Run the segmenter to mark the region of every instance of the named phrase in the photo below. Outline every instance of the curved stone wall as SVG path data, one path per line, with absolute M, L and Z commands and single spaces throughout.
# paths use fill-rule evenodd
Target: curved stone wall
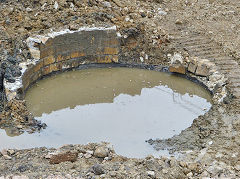
M 22 76 L 16 79 L 16 83 L 11 83 L 4 81 L 5 88 L 7 100 L 10 100 L 16 97 L 21 98 L 24 94 L 28 87 L 37 80 L 53 72 L 62 71 L 80 66 L 81 64 L 102 63 L 118 63 L 119 44 L 116 33 L 116 27 L 112 27 L 110 28 L 82 28 L 77 31 L 63 30 L 65 31 L 51 33 L 46 36 L 37 36 L 28 38 L 27 41 L 28 46 L 33 58 L 34 59 L 30 59 L 26 62 L 19 64 L 22 69 Z
M 115 26 L 108 28 L 82 28 L 77 31 L 71 31 L 67 29 L 59 32 L 55 32 L 48 34 L 45 36 L 38 36 L 30 37 L 26 40 L 31 54 L 33 58 L 26 61 L 18 65 L 22 68 L 22 75 L 16 78 L 14 83 L 7 82 L 4 78 L 4 85 L 7 101 L 14 99 L 22 99 L 30 85 L 39 79 L 54 72 L 62 71 L 78 67 L 84 64 L 109 63 L 118 63 L 119 49 L 120 47 Z M 225 76 L 221 74 L 215 64 L 206 59 L 201 59 L 193 57 L 189 58 L 184 62 L 183 57 L 179 54 L 174 54 L 171 59 L 171 63 L 169 67 L 169 72 L 179 73 L 185 76 L 194 77 L 208 88 L 213 94 L 213 101 L 220 104 L 227 95 L 226 87 L 225 89 L 226 80 Z

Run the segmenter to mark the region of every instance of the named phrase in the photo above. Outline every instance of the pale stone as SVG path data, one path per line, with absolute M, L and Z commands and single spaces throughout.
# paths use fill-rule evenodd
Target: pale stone
M 16 152 L 12 149 L 10 149 L 6 151 L 11 155 L 12 155 Z
M 111 8 L 112 7 L 110 2 L 105 1 L 102 3 L 104 7 L 109 8 Z
M 236 170 L 240 171 L 240 165 L 236 165 L 235 168 Z
M 27 179 L 30 178 L 24 175 L 20 176 L 13 176 L 12 179 Z
M 33 58 L 38 60 L 39 58 L 40 60 L 40 51 L 39 50 L 30 48 L 29 50 Z
M 192 171 L 191 173 L 190 171 L 187 175 L 188 177 L 192 177 L 193 175 Z
M 85 152 L 84 157 L 87 159 L 92 157 L 92 154 L 86 153 Z
M 181 167 L 186 167 L 187 165 L 185 162 L 181 161 L 179 162 L 181 163 L 179 163 Z
M 175 53 L 171 58 L 171 64 L 183 64 L 183 56 L 179 53 Z
M 16 126 L 18 129 L 22 129 L 24 127 L 22 125 L 18 125 Z
M 216 82 L 222 79 L 223 77 L 224 76 L 218 73 L 220 72 L 217 72 L 213 73 L 213 74 L 209 76 L 209 81 L 214 82 Z
M 88 150 L 85 152 L 90 154 L 93 155 L 94 152 L 91 150 Z
M 172 72 L 177 73 L 184 74 L 186 73 L 186 69 L 184 65 L 183 64 L 183 57 L 180 53 L 176 53 L 172 56 L 169 56 L 171 60 L 171 63 L 169 67 L 169 71 Z
M 8 150 L 5 149 L 1 150 L 1 153 L 4 157 L 4 155 L 8 155 L 7 151 Z
M 59 6 L 57 1 L 55 1 L 54 6 L 55 9 L 57 10 Z
M 192 171 L 197 171 L 198 170 L 198 166 L 197 163 L 190 163 L 189 165 L 188 163 L 188 168 Z
M 163 174 L 167 174 L 168 172 L 168 170 L 166 169 L 162 169 Z
M 53 155 L 56 155 L 60 154 L 60 151 L 56 151 L 54 152 L 49 152 L 45 157 L 46 159 L 50 159 Z
M 153 171 L 147 171 L 147 175 L 152 178 L 155 178 L 155 172 Z
M 203 177 L 208 177 L 208 175 L 209 175 L 207 171 L 205 171 L 200 175 Z
M 94 153 L 94 155 L 95 157 L 104 158 L 108 156 L 109 152 L 108 148 L 104 146 L 101 146 L 97 148 L 96 149 Z

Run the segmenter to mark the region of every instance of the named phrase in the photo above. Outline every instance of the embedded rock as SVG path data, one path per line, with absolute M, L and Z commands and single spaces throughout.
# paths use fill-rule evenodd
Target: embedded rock
M 197 68 L 197 58 L 193 58 L 192 60 L 191 58 L 190 64 L 189 62 L 188 69 L 187 70 L 192 73 L 196 73 L 195 72 Z
M 74 153 L 72 152 L 64 152 L 66 153 L 56 154 L 58 155 L 53 155 L 50 159 L 50 164 L 58 164 L 60 163 L 69 161 L 70 162 L 75 162 L 77 159 L 78 155 L 75 151 Z
M 179 53 L 175 53 L 171 58 L 171 65 L 176 64 L 183 64 L 183 56 Z
M 174 73 L 185 74 L 186 74 L 186 69 L 184 65 L 183 64 L 183 56 L 181 54 L 177 53 L 175 53 L 171 58 L 171 63 L 169 67 L 169 71 Z
M 192 57 L 194 58 L 190 58 L 188 66 L 188 69 L 187 70 L 192 73 L 196 75 L 206 77 L 217 71 L 216 68 L 215 64 L 211 62 L 207 59 L 201 59 L 197 57 Z
M 169 71 L 173 73 L 186 74 L 186 68 L 182 65 L 173 65 L 169 67 Z
M 99 164 L 96 164 L 92 166 L 92 170 L 94 174 L 99 175 L 106 173 L 104 171 L 104 170 L 103 166 Z
M 214 67 L 214 64 L 208 60 L 207 59 L 203 59 L 199 61 L 195 74 L 201 76 L 205 76 L 205 77 L 210 75 L 211 68 Z
M 108 156 L 109 155 L 109 151 L 107 147 L 103 146 L 101 146 L 97 148 L 96 149 L 94 153 L 94 156 L 100 158 L 104 158 Z

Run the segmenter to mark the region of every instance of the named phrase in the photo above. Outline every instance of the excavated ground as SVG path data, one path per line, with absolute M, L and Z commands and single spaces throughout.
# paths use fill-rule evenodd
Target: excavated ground
M 240 4 L 238 0 L 200 0 L 173 0 L 125 1 L 114 0 L 110 1 L 96 0 L 69 1 L 63 0 L 56 2 L 47 0 L 21 1 L 8 1 L 0 0 L 0 7 L 0 57 L 1 61 L 0 80 L 4 77 L 10 81 L 20 73 L 17 64 L 27 59 L 30 55 L 25 42 L 26 38 L 34 34 L 44 34 L 64 28 L 77 29 L 82 26 L 98 26 L 115 25 L 122 36 L 120 62 L 168 65 L 169 61 L 167 55 L 180 51 L 184 57 L 198 56 L 202 58 L 207 58 L 216 64 L 229 80 L 227 86 L 229 93 L 228 98 L 225 98 L 224 103 L 214 105 L 208 113 L 195 119 L 191 127 L 185 130 L 179 135 L 167 140 L 159 140 L 151 139 L 147 141 L 157 149 L 168 148 L 171 152 L 178 151 L 182 154 L 178 157 L 164 158 L 154 158 L 150 156 L 144 159 L 130 159 L 116 155 L 112 149 L 102 144 L 77 145 L 73 146 L 69 145 L 59 149 L 38 148 L 25 150 L 2 150 L 0 157 L 0 176 L 19 176 L 33 178 L 72 178 L 158 178 L 192 178 L 211 177 L 240 178 L 240 120 L 239 116 L 240 82 L 238 77 L 240 70 L 238 65 L 240 56 L 240 37 L 239 32 Z M 16 112 L 17 104 L 9 104 L 5 112 L 8 116 L 8 122 L 11 123 L 12 116 L 21 115 L 21 110 Z M 4 88 L 1 83 L 0 88 Z

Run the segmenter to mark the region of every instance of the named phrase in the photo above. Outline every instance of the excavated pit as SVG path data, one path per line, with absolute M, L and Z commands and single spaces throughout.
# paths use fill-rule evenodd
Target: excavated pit
M 71 143 L 81 143 L 107 141 L 113 144 L 118 154 L 131 157 L 143 157 L 149 154 L 161 155 L 161 151 L 157 152 L 150 146 L 143 141 L 147 141 L 157 149 L 154 142 L 160 145 L 165 140 L 170 141 L 176 136 L 184 135 L 183 139 L 190 136 L 186 132 L 194 125 L 193 120 L 197 118 L 199 115 L 204 114 L 210 109 L 211 104 L 221 104 L 227 95 L 227 92 L 225 87 L 226 79 L 215 64 L 207 59 L 201 59 L 197 57 L 193 57 L 184 59 L 182 55 L 177 53 L 168 56 L 171 61 L 169 67 L 160 64 L 128 63 L 124 61 L 125 56 L 121 48 L 120 38 L 119 34 L 116 30 L 116 26 L 111 27 L 82 27 L 75 31 L 67 29 L 58 32 L 54 32 L 43 35 L 33 35 L 26 40 L 32 58 L 19 64 L 19 69 L 21 69 L 21 75 L 16 77 L 11 81 L 5 77 L 3 80 L 6 104 L 5 109 L 10 109 L 10 113 L 5 111 L 3 115 L 12 120 L 3 120 L 1 128 L 6 130 L 7 135 L 3 131 L 3 136 L 18 136 L 10 139 L 15 146 L 6 144 L 3 148 L 10 148 L 18 146 L 18 142 L 13 141 L 17 138 L 21 141 L 32 141 L 33 142 L 23 143 L 19 144 L 19 148 L 25 148 L 41 146 L 56 147 L 62 144 Z M 181 121 L 182 128 L 173 129 L 170 128 L 171 124 L 159 124 L 163 128 L 155 129 L 146 129 L 146 131 L 136 136 L 145 135 L 137 138 L 141 141 L 137 146 L 135 141 L 130 141 L 129 146 L 125 145 L 118 147 L 119 142 L 104 137 L 112 135 L 106 134 L 98 139 L 88 139 L 79 141 L 78 135 L 72 135 L 72 141 L 68 140 L 68 134 L 63 134 L 53 131 L 54 135 L 59 134 L 67 138 L 65 141 L 61 139 L 59 143 L 53 138 L 47 143 L 48 139 L 41 138 L 42 135 L 51 136 L 48 134 L 50 127 L 39 134 L 36 133 L 31 135 L 25 132 L 32 133 L 45 128 L 44 121 L 49 127 L 49 120 L 42 119 L 41 116 L 47 118 L 44 113 L 49 113 L 49 116 L 56 111 L 62 110 L 72 106 L 73 109 L 66 110 L 71 113 L 79 106 L 100 106 L 97 104 L 110 104 L 115 106 L 115 101 L 121 97 L 127 95 L 131 99 L 129 104 L 137 103 L 135 98 L 139 95 L 139 99 L 144 98 L 141 91 L 156 90 L 155 86 L 161 85 L 161 83 L 150 86 L 138 86 L 137 93 L 127 92 L 119 87 L 110 87 L 113 89 L 120 89 L 115 98 L 103 99 L 95 99 L 91 102 L 76 98 L 74 98 L 75 102 L 62 99 L 66 104 L 53 101 L 51 105 L 41 105 L 50 111 L 35 111 L 30 108 L 27 109 L 24 101 L 24 97 L 29 88 L 36 82 L 47 77 L 60 73 L 77 69 L 87 69 L 91 67 L 123 67 L 136 68 L 141 68 L 151 70 L 151 73 L 170 72 L 184 78 L 179 78 L 165 82 L 172 94 L 171 99 L 173 102 L 178 97 L 186 96 L 193 101 L 185 108 L 194 113 L 188 120 L 185 115 L 181 116 L 177 115 L 173 116 L 167 115 L 172 119 L 163 121 L 172 121 L 173 125 L 180 126 L 173 120 Z M 145 124 L 155 128 L 154 117 L 159 116 L 164 119 L 163 111 L 167 114 L 175 114 L 174 102 L 168 105 L 167 110 L 160 106 L 166 107 L 165 101 L 160 98 L 156 101 L 154 95 L 152 97 L 153 101 L 143 109 L 156 109 L 156 111 L 147 111 L 153 116 L 146 116 Z M 130 110 L 130 119 L 126 116 L 122 116 L 126 124 L 133 119 L 132 123 L 137 124 L 139 118 L 143 116 L 140 112 L 144 111 L 139 109 L 134 105 L 135 108 Z M 191 111 L 194 107 L 194 101 L 206 99 L 204 104 L 197 104 L 203 107 L 198 112 Z M 75 92 L 69 92 L 65 91 L 61 96 L 66 97 L 70 94 L 75 95 L 79 89 L 77 88 Z M 127 73 L 121 73 L 114 82 L 121 81 Z M 69 118 L 72 114 L 67 114 L 64 119 L 56 120 L 58 124 Z M 164 145 L 160 150 L 170 150 L 172 145 Z M 80 136 L 91 136 L 91 129 Z M 181 91 L 174 91 L 175 86 L 182 86 Z M 194 93 L 196 89 L 202 91 L 203 96 Z M 159 133 L 163 129 L 170 129 L 173 133 L 167 132 Z M 74 133 L 75 124 L 67 130 Z M 121 114 L 127 114 L 126 112 L 120 113 L 115 109 L 114 115 Z M 190 81 L 198 83 L 197 87 L 192 86 Z M 20 140 L 23 136 L 31 136 L 28 139 Z M 135 79 L 137 75 L 133 77 L 129 76 L 129 81 Z M 142 105 L 147 100 L 152 98 L 142 99 Z M 182 123 L 182 119 L 187 119 L 188 123 Z M 146 127 L 143 123 L 138 129 Z M 112 81 L 106 77 L 103 81 Z M 30 140 L 34 136 L 40 139 Z M 35 115 L 35 120 L 30 113 L 30 111 Z M 50 95 L 47 100 L 54 99 Z M 94 96 L 97 91 L 94 91 L 91 96 Z M 103 120 L 109 120 L 102 115 Z M 52 92 L 56 96 L 59 92 Z M 68 124 L 75 123 L 68 120 Z M 93 84 L 102 84 L 97 81 Z M 106 97 L 112 96 L 110 92 Z M 123 131 L 117 135 L 122 136 Z M 187 82 L 180 83 L 183 79 Z M 40 106 L 35 104 L 35 109 Z M 99 126 L 100 129 L 107 126 Z M 129 86 L 125 84 L 120 87 Z M 6 125 L 5 121 L 11 123 Z M 51 125 L 57 127 L 56 123 Z M 150 132 L 156 130 L 155 134 Z M 123 121 L 121 118 L 116 121 Z M 123 137 L 122 142 L 126 143 Z M 138 116 L 133 116 L 133 114 L 138 114 Z M 93 126 L 89 122 L 88 126 Z M 151 83 L 151 77 L 148 82 Z M 160 112 L 156 106 L 159 106 Z M 194 94 L 199 97 L 195 98 Z M 87 100 L 92 98 L 86 97 Z M 101 124 L 107 123 L 102 121 Z M 149 122 L 149 118 L 153 120 Z M 115 126 L 114 122 L 111 126 Z M 74 90 L 74 83 L 72 87 Z M 74 120 L 78 122 L 81 120 Z M 44 142 L 37 142 L 40 140 Z M 184 83 L 190 83 L 190 85 Z
M 199 85 L 188 80 L 171 74 L 149 70 L 130 68 L 124 68 L 116 67 L 114 68 L 93 68 L 67 72 L 52 76 L 39 81 L 28 90 L 25 98 L 28 108 L 38 120 L 47 124 L 47 128 L 39 133 L 31 134 L 25 133 L 19 136 L 12 137 L 11 134 L 1 131 L 1 148 L 13 148 L 52 147 L 59 147 L 65 144 L 85 144 L 91 142 L 99 142 L 103 141 L 110 142 L 118 154 L 129 157 L 145 157 L 150 154 L 156 156 L 163 155 L 167 155 L 168 151 L 155 151 L 145 140 L 152 138 L 157 138 L 166 139 L 178 134 L 183 130 L 191 126 L 193 120 L 210 109 L 211 105 L 211 96 L 209 92 Z
M 8 74 L 4 74 L 3 89 L 3 95 L 1 103 L 6 111 L 0 114 L 2 128 L 6 121 L 16 127 L 20 122 L 23 127 L 19 129 L 26 132 L 29 123 L 22 123 L 17 113 L 22 117 L 27 117 L 21 111 L 25 109 L 21 99 L 21 92 L 24 94 L 29 85 L 49 72 L 62 71 L 62 67 L 72 68 L 79 65 L 77 56 L 83 56 L 80 62 L 82 64 L 91 62 L 91 54 L 84 55 L 80 50 L 80 55 L 68 53 L 62 58 L 54 55 L 55 59 L 51 57 L 39 60 L 38 55 L 31 57 L 36 49 L 30 48 L 31 56 L 25 43 L 26 37 L 34 37 L 37 33 L 44 34 L 64 28 L 75 29 L 85 26 L 103 26 L 107 24 L 116 25 L 121 43 L 119 50 L 119 63 L 125 58 L 125 63 L 151 64 L 168 66 L 170 61 L 168 54 L 181 53 L 184 57 L 187 75 L 195 75 L 200 78 L 212 93 L 214 103 L 210 111 L 194 120 L 191 126 L 175 137 L 162 141 L 151 141 L 160 148 L 170 148 L 174 151 L 182 151 L 185 157 L 177 161 L 172 157 L 168 159 L 164 158 L 128 159 L 123 158 L 116 154 L 110 152 L 106 160 L 102 160 L 93 155 L 89 157 L 89 149 L 92 154 L 102 144 L 76 145 L 63 146 L 64 150 L 78 152 L 78 160 L 72 164 L 68 162 L 57 165 L 49 164 L 49 154 L 57 153 L 60 149 L 40 148 L 21 150 L 2 150 L 0 156 L 0 170 L 1 178 L 13 178 L 17 177 L 34 178 L 60 177 L 65 178 L 73 177 L 88 178 L 100 177 L 107 178 L 217 178 L 239 178 L 239 103 L 240 95 L 239 91 L 240 73 L 237 37 L 238 33 L 238 0 L 220 2 L 209 0 L 209 2 L 180 1 L 176 2 L 145 1 L 127 2 L 111 1 L 107 2 L 101 1 L 80 3 L 69 1 L 63 4 L 59 2 L 46 2 L 41 3 L 2 1 L 1 37 L 1 64 L 8 62 Z M 204 76 L 195 73 L 197 69 L 191 70 L 190 65 L 199 68 L 205 65 L 200 61 L 205 59 L 217 65 L 219 74 L 213 72 Z M 16 79 L 17 83 L 10 85 L 6 84 L 6 80 L 15 81 L 16 68 L 20 71 L 22 66 L 18 69 L 18 63 L 27 63 L 32 61 L 35 68 L 27 68 L 27 75 L 22 80 Z M 104 170 L 103 174 L 99 176 L 94 172 L 95 164 L 102 166 Z M 14 61 L 8 61 L 9 55 L 13 57 Z M 59 63 L 63 58 L 69 62 Z M 96 54 L 92 59 L 96 59 L 100 54 Z M 101 61 L 110 62 L 103 57 Z M 38 42 L 31 47 L 38 47 Z M 111 61 L 118 61 L 116 57 Z M 193 57 L 200 57 L 195 61 Z M 64 47 L 70 47 L 69 43 Z M 17 61 L 16 65 L 11 63 Z M 50 44 L 46 49 L 51 48 Z M 42 47 L 41 53 L 45 50 Z M 16 112 L 16 107 L 20 107 Z M 83 57 L 89 60 L 85 61 Z

